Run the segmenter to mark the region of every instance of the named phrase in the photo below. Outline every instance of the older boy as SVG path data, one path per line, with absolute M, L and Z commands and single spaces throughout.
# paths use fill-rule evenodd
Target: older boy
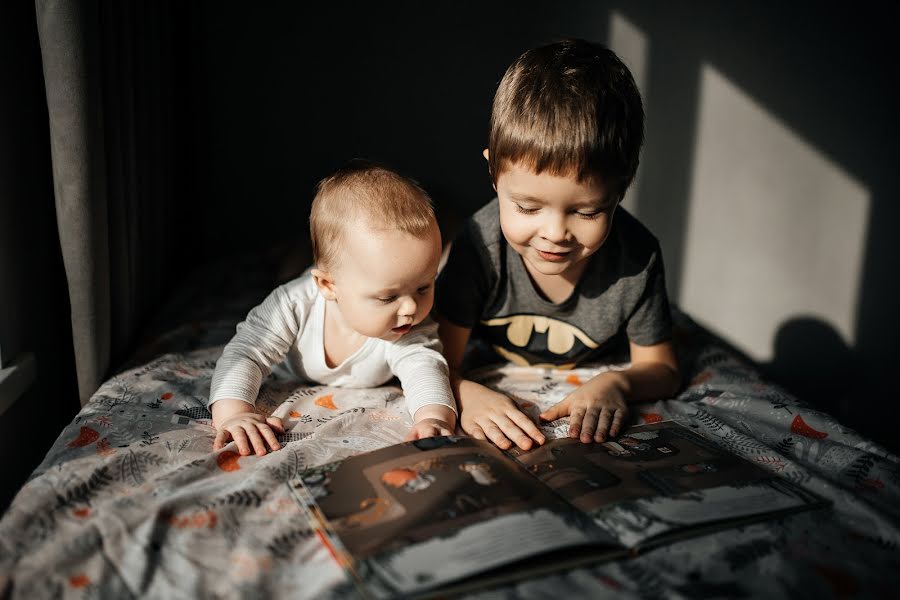
M 453 434 L 456 421 L 456 409 L 435 323 L 428 318 L 433 302 L 435 281 L 441 252 L 441 239 L 429 197 L 415 182 L 385 168 L 356 162 L 320 182 L 311 208 L 310 227 L 315 267 L 295 280 L 277 288 L 238 325 L 236 335 L 225 348 L 213 376 L 209 402 L 217 431 L 214 450 L 234 439 L 241 454 L 249 454 L 251 446 L 259 456 L 280 448 L 273 429 L 283 432 L 282 420 L 257 414 L 254 405 L 262 381 L 283 358 L 288 368 L 301 378 L 333 386 L 362 388 L 381 385 L 396 375 L 400 380 L 414 425 L 407 439 Z
M 513 442 L 524 450 L 545 440 L 538 427 L 507 397 L 462 377 L 459 371 L 470 335 L 487 342 L 499 355 L 517 364 L 570 368 L 583 361 L 622 359 L 630 349 L 630 367 L 597 375 L 540 416 L 548 421 L 569 415 L 569 435 L 586 443 L 617 435 L 627 414 L 627 403 L 673 396 L 680 384 L 671 336 L 671 320 L 665 287 L 662 257 L 657 239 L 619 204 L 637 169 L 643 137 L 643 111 L 640 95 L 628 69 L 608 48 L 578 40 L 569 40 L 527 51 L 509 67 L 496 92 L 492 111 L 489 147 L 485 152 L 497 197 L 471 217 L 453 245 L 447 263 L 438 280 L 436 312 L 453 385 L 459 403 L 461 428 L 475 438 L 492 440 L 499 448 L 509 448 Z

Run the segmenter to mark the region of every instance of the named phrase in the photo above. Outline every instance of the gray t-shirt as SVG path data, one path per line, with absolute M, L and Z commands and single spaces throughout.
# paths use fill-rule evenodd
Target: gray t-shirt
M 518 253 L 508 245 L 500 230 L 498 202 L 496 198 L 470 218 L 454 242 L 446 264 L 437 281 L 435 310 L 453 323 L 473 330 L 473 339 L 486 342 L 502 357 L 519 365 L 572 367 L 584 361 L 621 361 L 628 357 L 628 341 L 645 346 L 662 342 L 671 338 L 671 316 L 666 291 L 662 257 L 658 241 L 640 222 L 620 206 L 616 209 L 610 233 L 603 246 L 589 258 L 589 263 L 570 297 L 557 305 L 544 298 L 535 287 Z

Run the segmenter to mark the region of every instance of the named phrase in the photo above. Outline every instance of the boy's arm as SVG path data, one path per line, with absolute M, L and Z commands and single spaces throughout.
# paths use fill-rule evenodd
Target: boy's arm
M 450 376 L 450 384 L 458 403 L 460 426 L 467 433 L 477 439 L 489 439 L 501 449 L 509 449 L 514 443 L 524 450 L 530 449 L 534 441 L 540 444 L 544 443 L 545 437 L 527 415 L 525 415 L 511 399 L 482 385 L 464 378 L 460 372 L 466 347 L 471 333 L 471 329 L 457 325 L 438 315 L 436 319 L 439 326 L 438 332 L 443 346 L 443 351 L 448 363 Z

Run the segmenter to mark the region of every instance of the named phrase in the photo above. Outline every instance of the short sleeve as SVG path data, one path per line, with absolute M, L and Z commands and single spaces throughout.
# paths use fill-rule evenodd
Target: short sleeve
M 475 230 L 474 222 L 470 219 L 452 244 L 447 261 L 436 282 L 435 311 L 441 316 L 459 326 L 471 329 L 478 323 L 490 290 L 489 264 L 488 253 Z
M 666 290 L 664 268 L 661 251 L 658 246 L 652 255 L 648 266 L 645 286 L 642 294 L 626 325 L 626 332 L 630 342 L 642 346 L 651 346 L 671 339 L 672 331 L 672 324 L 671 313 Z

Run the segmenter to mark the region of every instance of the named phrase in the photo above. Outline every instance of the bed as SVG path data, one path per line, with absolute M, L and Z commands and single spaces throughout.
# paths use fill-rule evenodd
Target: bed
M 205 269 L 187 278 L 192 283 L 173 295 L 150 330 L 155 332 L 122 370 L 105 382 L 62 433 L 0 521 L 0 598 L 114 597 L 187 598 L 251 597 L 320 598 L 332 596 L 344 575 L 309 529 L 286 483 L 301 469 L 401 441 L 410 425 L 398 386 L 370 390 L 331 389 L 272 376 L 264 383 L 257 406 L 287 419 L 283 450 L 262 457 L 237 455 L 233 446 L 212 453 L 213 430 L 205 404 L 216 359 L 240 320 L 274 285 L 270 265 L 251 258 Z M 762 379 L 755 369 L 685 315 L 676 312 L 676 340 L 687 387 L 674 399 L 633 407 L 632 423 L 675 419 L 750 460 L 832 500 L 833 507 L 675 543 L 634 558 L 521 581 L 470 595 L 483 598 L 586 597 L 894 597 L 894 575 L 900 568 L 900 458 Z M 532 414 L 555 402 L 602 366 L 563 371 L 496 365 L 480 368 L 473 376 L 513 398 Z M 547 435 L 562 435 L 564 426 L 547 426 Z

